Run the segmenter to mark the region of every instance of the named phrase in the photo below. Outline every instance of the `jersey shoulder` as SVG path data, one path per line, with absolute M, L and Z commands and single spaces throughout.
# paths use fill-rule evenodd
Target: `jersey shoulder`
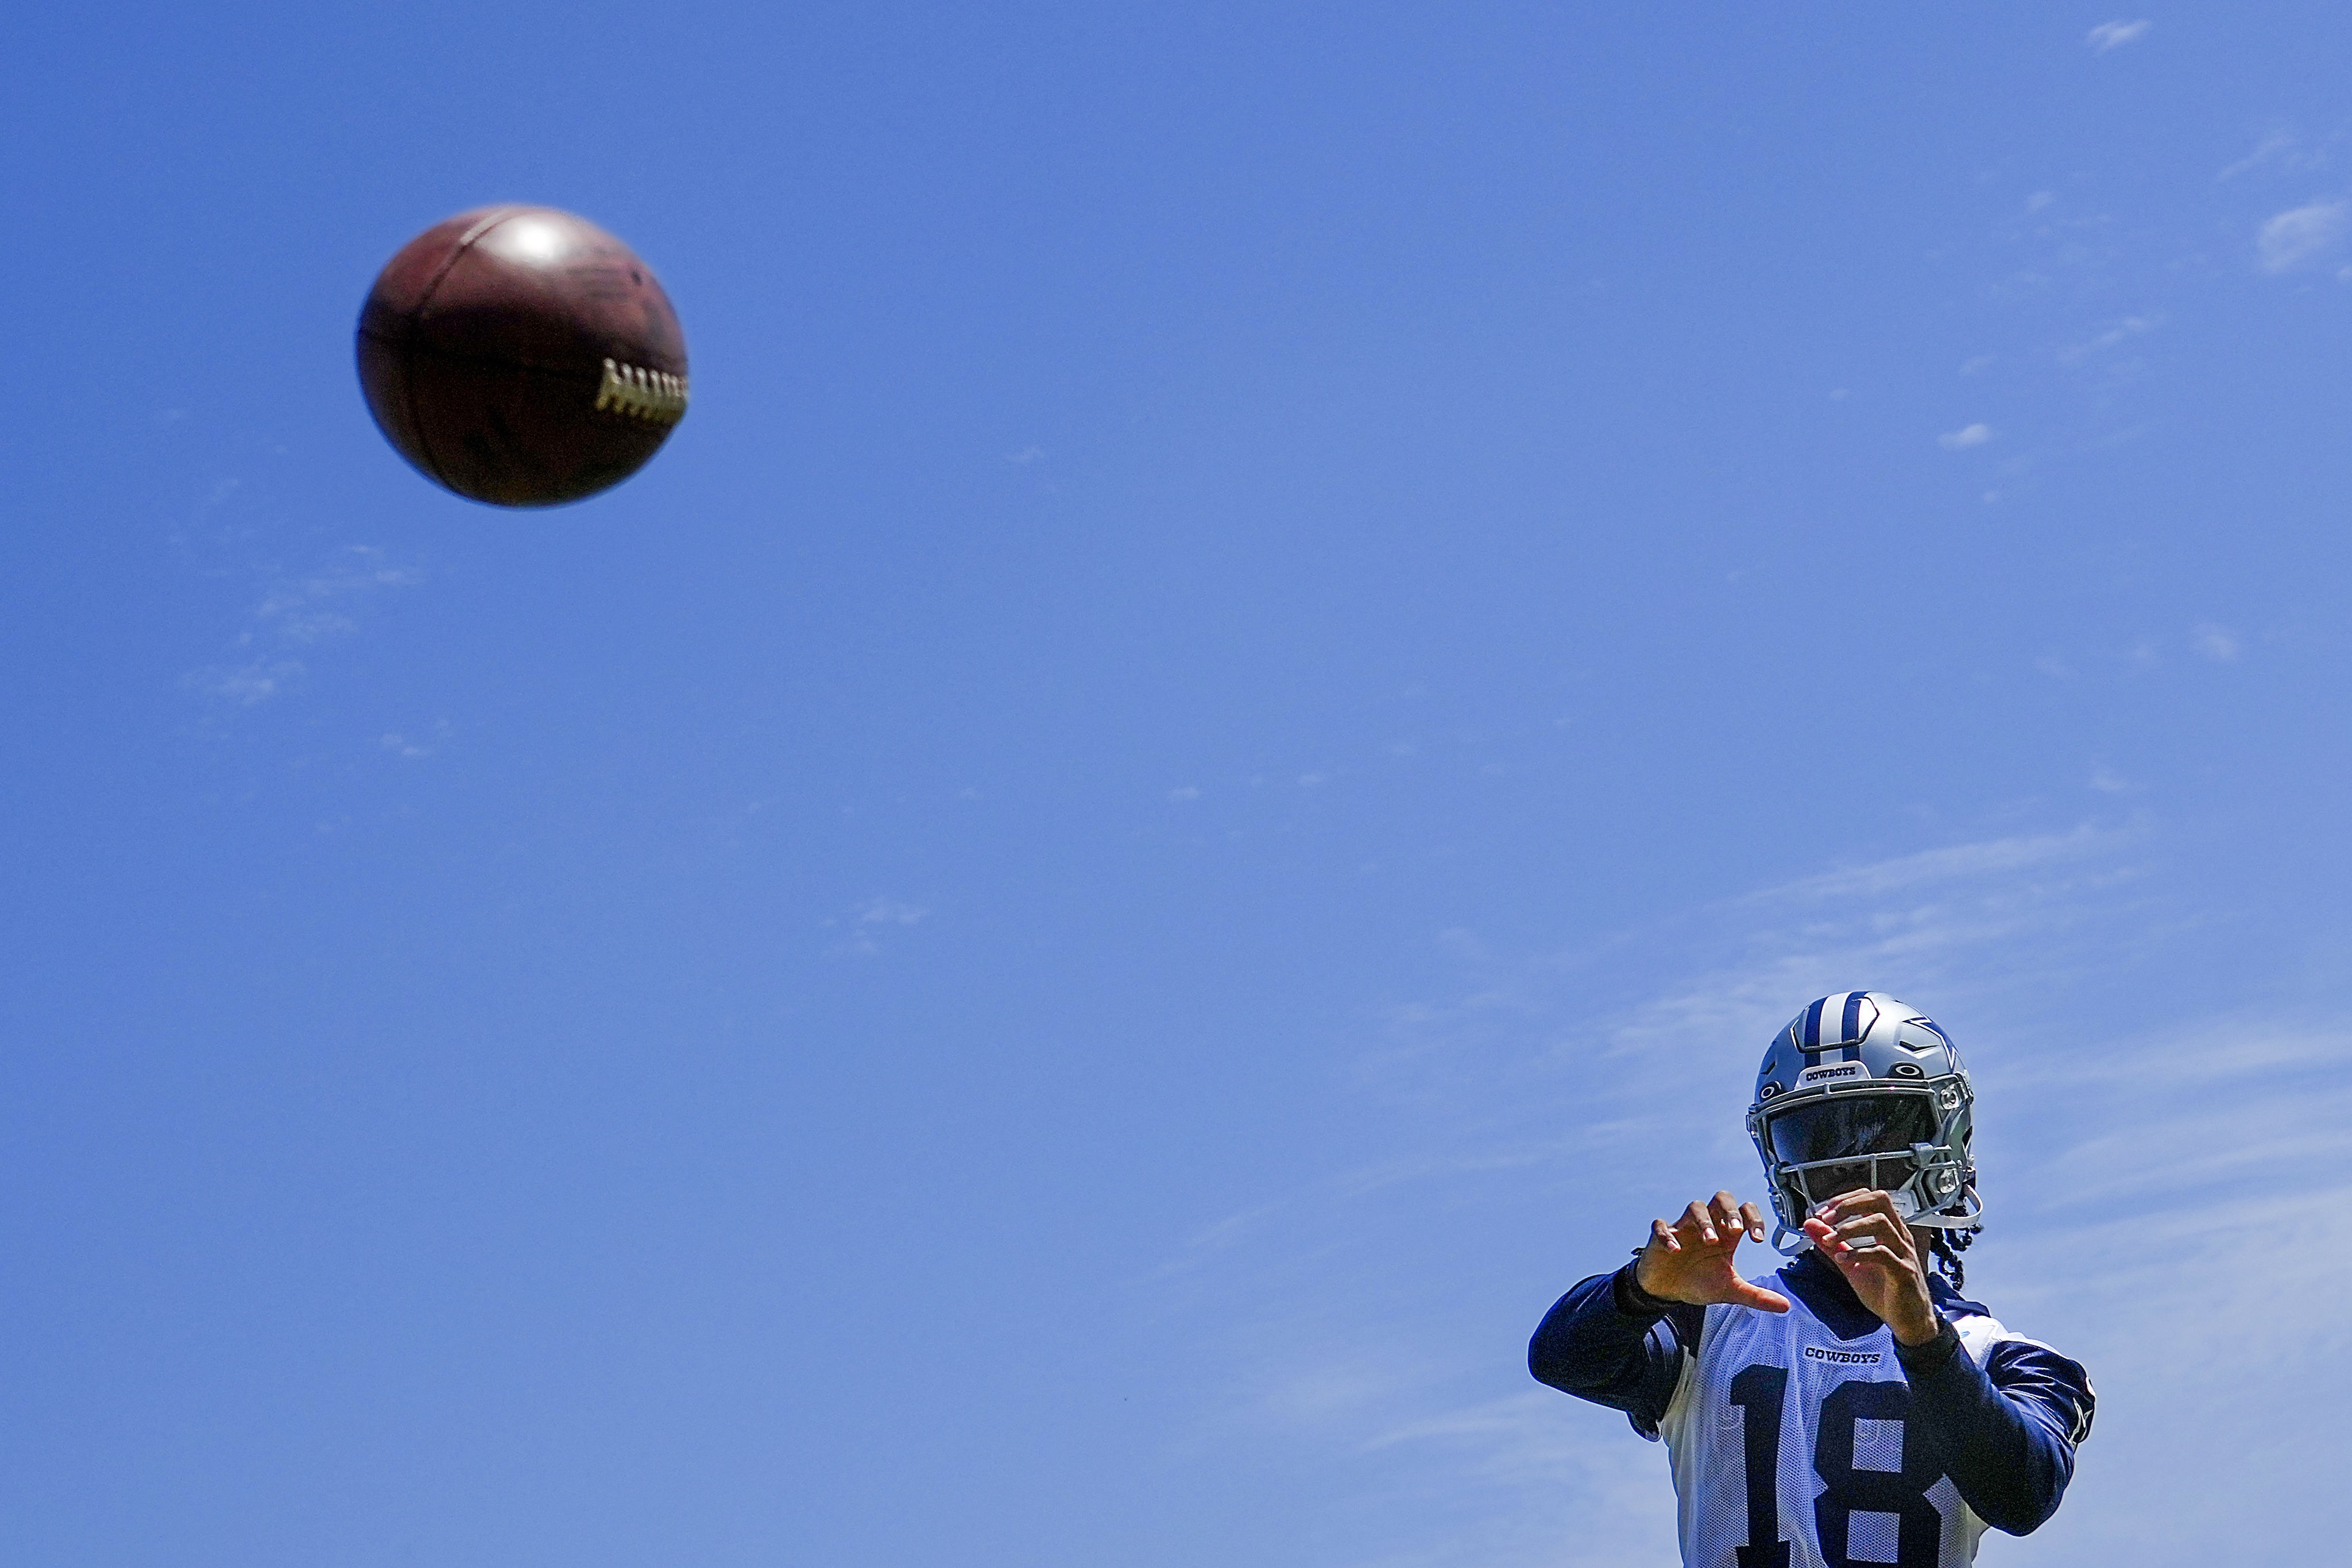
M 1995 1386 L 2011 1394 L 2032 1393 L 2065 1428 L 2061 1434 L 2071 1444 L 2078 1445 L 2088 1436 L 2095 1408 L 2095 1392 L 2085 1367 L 2045 1343 L 2016 1333 L 1979 1304 L 1955 1297 L 1940 1299 L 1938 1304 L 1962 1342 L 1964 1348 Z

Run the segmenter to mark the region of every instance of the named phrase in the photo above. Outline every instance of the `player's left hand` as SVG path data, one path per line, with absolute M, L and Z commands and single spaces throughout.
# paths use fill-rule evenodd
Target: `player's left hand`
M 1832 1197 L 1803 1223 L 1803 1229 L 1824 1257 L 1843 1276 L 1864 1305 L 1886 1323 L 1904 1345 L 1923 1345 L 1940 1332 L 1927 1282 L 1927 1268 L 1912 1229 L 1897 1214 L 1889 1193 L 1865 1188 Z

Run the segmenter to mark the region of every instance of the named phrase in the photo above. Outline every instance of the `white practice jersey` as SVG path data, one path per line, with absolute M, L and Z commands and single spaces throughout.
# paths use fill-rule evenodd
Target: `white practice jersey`
M 1971 1562 L 1985 1523 L 1963 1500 L 1938 1462 L 1906 1445 L 1906 1418 L 1912 1395 L 1887 1328 L 1842 1341 L 1800 1298 L 1785 1315 L 1723 1304 L 1706 1307 L 1698 1355 L 1687 1358 L 1659 1429 L 1670 1451 L 1685 1568 L 1846 1568 L 1850 1564 L 1899 1564 L 1903 1568 L 1963 1568 Z M 1967 1313 L 1951 1318 L 1968 1354 L 1982 1365 L 1996 1344 L 2013 1336 L 1989 1316 Z

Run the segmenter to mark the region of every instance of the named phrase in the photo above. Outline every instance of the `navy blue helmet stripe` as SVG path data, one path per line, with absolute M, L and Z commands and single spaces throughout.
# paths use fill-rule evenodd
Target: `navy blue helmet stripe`
M 1838 1038 L 1841 1042 L 1854 1040 L 1862 1032 L 1860 1027 L 1861 1010 L 1867 993 L 1848 993 L 1844 1000 L 1841 1030 Z
M 1822 1011 L 1829 998 L 1823 998 L 1813 1002 L 1805 1013 L 1801 1028 L 1802 1035 L 1801 1049 L 1811 1053 L 1821 1050 L 1821 1022 Z

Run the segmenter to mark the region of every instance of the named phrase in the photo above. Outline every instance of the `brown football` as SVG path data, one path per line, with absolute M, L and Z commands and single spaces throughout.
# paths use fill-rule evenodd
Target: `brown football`
M 393 445 L 420 471 L 462 497 L 509 507 L 550 506 L 583 498 L 625 479 L 649 460 L 687 411 L 688 363 L 682 331 L 669 300 L 651 270 L 621 241 L 576 215 L 544 207 L 504 204 L 460 214 L 427 230 L 395 255 L 376 280 L 360 316 L 356 343 L 360 379 L 373 416 Z

